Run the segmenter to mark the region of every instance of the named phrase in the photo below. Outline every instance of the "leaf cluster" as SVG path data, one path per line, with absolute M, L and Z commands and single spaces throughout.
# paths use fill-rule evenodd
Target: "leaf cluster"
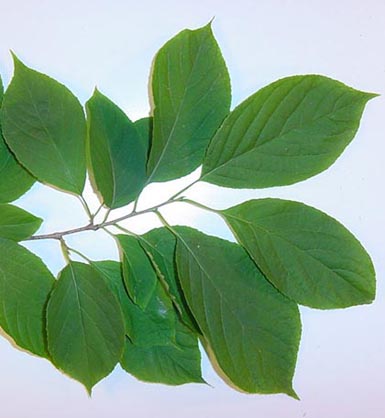
M 144 381 L 178 385 L 190 382 L 202 383 L 199 340 L 222 377 L 233 386 L 248 393 L 284 393 L 297 398 L 292 384 L 301 332 L 298 304 L 320 309 L 335 309 L 373 302 L 375 294 L 375 272 L 370 258 L 360 243 L 346 228 L 325 213 L 301 203 L 277 199 L 250 200 L 225 210 L 212 209 L 181 195 L 199 181 L 232 188 L 261 188 L 292 184 L 318 174 L 332 165 L 356 134 L 365 104 L 376 95 L 359 91 L 321 75 L 292 76 L 279 80 L 258 91 L 232 110 L 230 80 L 225 63 L 209 24 L 197 30 L 184 30 L 164 45 L 156 55 L 151 81 L 153 108 L 150 116 L 134 122 L 113 102 L 97 89 L 83 108 L 76 97 L 62 84 L 28 67 L 14 56 L 14 76 L 5 93 L 0 82 L 1 122 L 0 157 L 0 325 L 18 346 L 51 361 L 57 368 L 84 384 L 88 391 L 119 364 L 129 373 Z M 90 219 L 89 224 L 71 230 L 36 236 L 42 220 L 10 203 L 28 191 L 35 181 L 75 195 L 80 199 Z M 181 201 L 208 210 L 223 218 L 235 237 L 235 242 L 230 242 L 185 226 L 171 226 L 161 213 L 161 207 Z M 120 250 L 120 261 L 94 261 L 65 244 L 66 235 L 100 228 L 113 235 Z M 137 207 L 141 192 L 150 183 L 175 180 L 202 166 L 199 179 L 159 205 L 139 211 Z M 29 239 L 55 239 L 61 242 L 67 264 L 55 279 L 41 259 L 18 243 Z M 156 214 L 164 226 L 139 235 L 124 229 L 119 222 L 149 212 Z M 105 215 L 98 224 L 83 196 L 87 172 Z M 127 206 L 127 215 L 111 219 L 111 211 Z M 72 261 L 72 254 L 80 254 L 86 262 Z M 112 225 L 122 233 L 111 233 Z

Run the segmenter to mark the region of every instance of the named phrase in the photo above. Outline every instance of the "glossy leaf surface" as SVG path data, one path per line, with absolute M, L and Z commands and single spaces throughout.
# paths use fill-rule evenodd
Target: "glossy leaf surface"
M 61 272 L 47 307 L 47 322 L 48 348 L 54 365 L 70 376 L 84 384 L 89 392 L 96 383 L 111 372 L 120 359 L 124 345 L 125 329 L 121 310 L 117 299 L 98 272 L 89 265 L 71 261 Z
M 236 188 L 259 188 L 291 184 L 306 179 L 327 169 L 343 151 L 353 138 L 359 126 L 360 119 L 366 103 L 376 95 L 355 90 L 339 82 L 323 76 L 315 75 L 287 77 L 271 84 L 254 94 L 232 111 L 212 140 L 203 163 L 202 180 L 219 185 Z
M 208 143 L 229 111 L 231 98 L 230 82 L 226 66 L 216 41 L 212 33 L 211 24 L 196 30 L 184 30 L 164 45 L 156 55 L 152 77 L 152 90 L 154 106 L 153 123 L 153 137 L 148 166 L 148 171 L 151 181 L 165 181 L 175 179 L 188 174 L 201 164 Z
M 297 305 L 278 292 L 263 276 L 244 250 L 239 245 L 214 237 L 210 237 L 188 227 L 176 227 L 178 237 L 176 258 L 179 275 L 184 293 L 190 308 L 221 369 L 234 385 L 249 393 L 285 393 L 296 398 L 292 383 L 301 331 L 300 319 Z
M 143 187 L 146 180 L 146 170 L 147 154 L 146 149 L 134 125 L 122 110 L 96 89 L 91 99 L 87 102 L 88 132 L 88 150 L 92 176 L 95 189 L 100 193 L 102 202 L 108 207 L 113 209 L 124 206 L 136 199 Z
M 40 181 L 72 193 L 80 194 L 83 190 L 86 174 L 85 141 L 86 135 L 86 126 L 83 110 L 77 99 L 66 87 L 49 77 L 27 67 L 15 57 L 15 72 L 12 81 L 5 94 L 2 109 L 2 116 L 3 134 L 8 145 L 20 163 L 25 167 Z
M 15 341 L 17 345 L 41 357 L 48 357 L 45 342 L 45 320 L 44 315 L 47 302 L 54 283 L 54 278 L 41 259 L 25 248 L 12 241 L 0 238 L 0 327 Z
M 275 199 L 262 199 L 249 201 L 224 211 L 223 215 L 234 233 L 239 243 L 243 245 L 270 281 L 283 293 L 298 303 L 312 307 L 325 309 L 340 308 L 373 302 L 375 294 L 375 272 L 370 258 L 360 243 L 350 232 L 333 218 L 318 210 L 298 202 Z

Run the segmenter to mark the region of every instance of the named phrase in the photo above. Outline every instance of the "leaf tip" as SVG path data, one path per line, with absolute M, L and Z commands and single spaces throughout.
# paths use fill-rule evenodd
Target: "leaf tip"
M 290 397 L 298 401 L 300 401 L 300 398 L 293 388 L 292 386 L 286 391 L 284 392 Z

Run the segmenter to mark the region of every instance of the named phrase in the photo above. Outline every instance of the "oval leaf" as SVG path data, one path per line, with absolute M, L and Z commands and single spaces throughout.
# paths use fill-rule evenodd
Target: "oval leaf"
M 93 96 L 86 104 L 88 120 L 88 150 L 93 182 L 96 190 L 100 193 L 102 202 L 108 207 L 114 209 L 124 206 L 136 199 L 143 188 L 146 180 L 147 149 L 144 145 L 134 125 L 120 108 L 95 89 Z
M 208 143 L 229 111 L 231 99 L 231 93 L 229 77 L 226 66 L 209 24 L 197 30 L 184 30 L 164 45 L 156 55 L 152 77 L 152 90 L 154 106 L 153 124 L 153 138 L 148 165 L 148 172 L 151 181 L 165 181 L 175 179 L 188 174 L 201 164 Z
M 292 383 L 300 337 L 301 324 L 297 305 L 282 295 L 268 283 L 244 250 L 236 244 L 214 237 L 210 237 L 190 228 L 176 227 L 178 238 L 176 256 L 177 267 L 183 290 L 190 308 L 222 371 L 238 388 L 251 393 L 285 393 L 296 398 Z
M 26 239 L 33 235 L 39 228 L 42 222 L 42 219 L 37 217 L 18 207 L 6 204 L 0 204 L 0 237 L 16 241 L 21 241 Z
M 96 383 L 111 372 L 120 359 L 124 346 L 125 329 L 121 310 L 116 298 L 97 271 L 88 265 L 76 262 L 72 262 L 62 270 L 47 307 L 47 334 L 48 348 L 55 366 L 62 370 L 70 376 L 84 384 L 89 392 Z
M 12 241 L 0 238 L 0 325 L 5 332 L 10 335 L 17 345 L 41 357 L 48 357 L 45 342 L 45 307 L 54 282 L 54 278 L 41 259 L 23 247 Z
M 238 241 L 248 252 L 266 276 L 280 291 L 300 304 L 316 308 L 327 309 L 340 308 L 372 302 L 375 296 L 375 275 L 373 266 L 369 256 L 359 242 L 350 232 L 334 219 L 322 212 L 301 203 L 276 199 L 262 199 L 249 201 L 222 212 Z
M 337 81 L 318 75 L 306 75 L 285 78 L 271 84 L 257 92 L 236 108 L 227 118 L 211 142 L 204 160 L 201 179 L 218 185 L 236 188 L 261 188 L 291 184 L 306 179 L 327 169 L 343 151 L 353 138 L 359 126 L 359 122 L 366 103 L 376 95 L 355 90 Z
M 35 181 L 33 177 L 22 167 L 17 162 L 5 143 L 2 135 L 1 124 L 0 125 L 0 203 L 6 203 L 15 200 L 24 194 L 32 186 Z M 1 77 L 0 79 L 0 107 L 3 99 L 3 87 Z
M 2 116 L 3 134 L 8 145 L 20 163 L 30 171 L 38 180 L 72 193 L 81 194 L 84 186 L 86 174 L 85 149 L 86 128 L 84 114 L 81 106 L 77 99 L 66 87 L 49 77 L 27 67 L 14 56 L 15 72 L 12 81 L 5 94 L 2 110 Z
M 125 350 L 121 362 L 122 367 L 140 380 L 175 385 L 191 382 L 202 382 L 200 367 L 200 354 L 197 337 L 193 334 L 177 320 L 170 325 L 174 330 L 168 335 L 174 335 L 171 339 L 160 341 L 156 338 L 152 340 L 147 337 L 147 344 L 142 344 L 144 340 L 143 335 L 150 335 L 152 324 L 151 315 L 147 315 L 148 310 L 140 315 L 140 308 L 133 303 L 128 296 L 124 286 L 120 263 L 112 261 L 93 262 L 94 267 L 103 273 L 103 275 L 111 289 L 117 296 L 123 309 L 129 332 L 129 338 L 126 338 Z M 163 324 L 156 324 L 160 330 Z M 138 332 L 131 333 L 134 327 Z M 133 322 L 138 323 L 132 327 Z

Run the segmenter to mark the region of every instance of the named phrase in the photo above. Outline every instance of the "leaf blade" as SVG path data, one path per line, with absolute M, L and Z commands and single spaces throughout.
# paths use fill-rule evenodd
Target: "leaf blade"
M 164 45 L 156 56 L 152 78 L 152 90 L 154 102 L 153 129 L 153 138 L 148 165 L 148 173 L 150 180 L 155 182 L 171 180 L 190 173 L 201 164 L 205 150 L 209 141 L 229 111 L 231 98 L 229 75 L 224 61 L 209 24 L 197 30 L 184 30 Z
M 48 358 L 45 341 L 45 321 L 44 314 L 49 295 L 55 282 L 54 278 L 41 259 L 23 247 L 10 240 L 0 238 L 0 325 L 7 334 L 11 336 L 17 345 L 39 356 Z
M 43 220 L 18 207 L 7 204 L 0 204 L 0 237 L 16 241 L 21 241 L 26 239 L 33 235 L 39 228 Z
M 265 87 L 250 97 L 231 112 L 209 145 L 202 169 L 202 180 L 227 187 L 240 188 L 260 188 L 292 184 L 304 180 L 325 170 L 334 162 L 352 140 L 358 129 L 360 119 L 366 102 L 377 95 L 357 91 L 339 82 L 323 76 L 314 75 L 288 77 L 277 81 Z
M 175 322 L 167 325 L 174 327 L 176 332 L 168 333 L 168 339 L 160 339 L 143 338 L 144 333 L 151 333 L 151 315 L 141 309 L 131 301 L 124 286 L 120 263 L 111 261 L 93 262 L 94 267 L 102 271 L 105 279 L 118 298 L 125 314 L 127 335 L 124 352 L 121 361 L 122 367 L 129 373 L 143 381 L 177 385 L 192 382 L 203 382 L 200 369 L 200 352 L 198 346 L 197 336 L 192 333 L 175 317 Z M 134 324 L 137 320 L 139 324 Z
M 96 383 L 111 372 L 121 357 L 124 344 L 124 325 L 121 311 L 115 295 L 111 292 L 101 276 L 89 265 L 76 262 L 72 262 L 62 270 L 47 307 L 47 332 L 48 348 L 55 366 L 83 384 L 89 392 Z
M 179 275 L 185 295 L 191 310 L 206 340 L 209 344 L 219 365 L 225 374 L 238 388 L 251 393 L 285 393 L 296 398 L 292 383 L 301 331 L 300 319 L 297 305 L 279 293 L 268 283 L 242 248 L 235 244 L 214 237 L 210 237 L 186 227 L 178 227 L 174 229 L 178 236 L 176 259 Z M 216 262 L 220 258 L 221 263 Z
M 86 128 L 83 110 L 77 99 L 66 87 L 49 77 L 27 67 L 14 56 L 15 74 L 5 94 L 1 113 L 4 137 L 8 145 L 20 163 L 42 182 L 72 193 L 81 194 L 84 186 L 86 174 L 85 148 Z
M 123 111 L 96 89 L 93 95 L 86 105 L 88 126 L 88 152 L 92 177 L 95 188 L 102 196 L 103 203 L 111 209 L 115 209 L 126 205 L 137 198 L 146 181 L 146 164 L 147 160 L 146 149 L 138 133 L 134 123 L 130 121 Z
M 35 181 L 35 179 L 22 167 L 17 162 L 4 141 L 0 122 L 0 198 L 0 203 L 7 203 L 15 200 L 26 192 L 32 186 Z M 3 97 L 3 87 L 1 77 L 0 78 L 0 106 L 2 105 Z
M 370 258 L 358 240 L 344 227 L 334 219 L 320 211 L 301 203 L 277 199 L 262 199 L 250 201 L 223 211 L 223 216 L 237 238 L 267 277 L 280 291 L 298 303 L 315 308 L 324 309 L 342 308 L 370 302 L 375 298 L 375 272 Z M 265 257 L 268 253 L 277 255 L 274 257 Z

